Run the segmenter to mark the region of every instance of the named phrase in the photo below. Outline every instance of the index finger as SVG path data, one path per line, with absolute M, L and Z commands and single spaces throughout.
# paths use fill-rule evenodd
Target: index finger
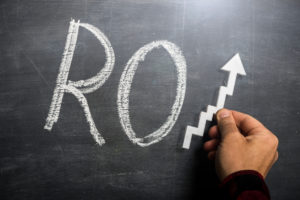
M 248 135 L 253 135 L 265 132 L 266 129 L 264 125 L 256 119 L 253 117 L 247 114 L 232 110 L 232 113 L 236 123 L 237 127 L 241 130 L 243 134 Z

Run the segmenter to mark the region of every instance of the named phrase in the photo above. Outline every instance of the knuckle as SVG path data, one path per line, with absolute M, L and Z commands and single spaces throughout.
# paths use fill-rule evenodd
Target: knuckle
M 279 143 L 279 141 L 277 137 L 278 136 L 273 135 L 275 134 L 271 134 L 267 137 L 267 141 L 269 145 L 275 148 L 277 148 Z
M 276 151 L 275 158 L 275 163 L 277 161 L 279 157 L 278 152 L 279 151 Z
M 278 137 L 274 135 L 274 142 L 276 147 L 278 147 L 279 143 L 279 141 Z
M 272 142 L 273 146 L 277 147 L 279 142 L 277 137 L 276 136 L 272 134 L 271 137 Z

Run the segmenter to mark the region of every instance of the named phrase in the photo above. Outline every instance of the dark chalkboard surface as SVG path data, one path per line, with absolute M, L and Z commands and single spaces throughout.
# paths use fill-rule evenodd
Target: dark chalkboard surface
M 206 137 L 193 136 L 190 150 L 181 149 L 186 125 L 197 126 L 199 113 L 206 110 L 207 104 L 215 105 L 219 87 L 226 84 L 228 73 L 219 69 L 238 52 L 248 75 L 237 79 L 233 96 L 226 99 L 225 107 L 248 113 L 256 117 L 279 137 L 279 159 L 270 172 L 266 180 L 273 200 L 285 200 L 300 199 L 300 92 L 300 0 L 201 0 L 197 1 L 137 0 L 89 0 L 37 1 L 1 0 L 0 7 L 0 139 L 0 199 L 164 199 L 219 199 L 215 191 L 218 186 L 212 163 L 208 162 L 201 146 Z M 159 142 L 144 148 L 132 143 L 124 132 L 119 120 L 117 103 L 119 82 L 128 60 L 143 46 L 156 40 L 166 40 L 175 44 L 180 48 L 186 61 L 186 88 L 185 97 L 179 116 L 170 132 Z M 103 32 L 110 42 L 115 54 L 114 68 L 103 86 L 91 93 L 85 95 L 95 124 L 106 143 L 100 147 L 92 136 L 82 108 L 73 94 L 64 93 L 59 118 L 50 132 L 44 129 L 62 59 L 71 19 L 93 25 Z M 140 63 L 134 76 L 129 97 L 129 109 L 132 127 L 138 137 L 143 137 L 156 130 L 166 121 L 176 97 L 177 77 L 176 67 L 166 50 L 159 48 L 148 53 L 144 61 Z M 76 81 L 92 77 L 102 69 L 106 61 L 105 50 L 92 33 L 80 27 L 76 47 L 68 79 Z

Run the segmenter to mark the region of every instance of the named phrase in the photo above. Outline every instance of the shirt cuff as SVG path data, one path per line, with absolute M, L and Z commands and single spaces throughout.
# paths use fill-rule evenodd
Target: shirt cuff
M 270 199 L 269 191 L 262 175 L 256 171 L 252 170 L 243 170 L 231 174 L 224 179 L 220 185 L 220 188 L 223 193 L 226 199 L 234 200 L 239 199 L 245 199 L 240 196 L 255 196 L 256 200 L 265 199 Z

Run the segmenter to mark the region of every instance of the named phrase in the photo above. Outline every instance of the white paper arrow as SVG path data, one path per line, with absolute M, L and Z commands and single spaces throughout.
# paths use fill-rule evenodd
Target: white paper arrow
M 193 135 L 203 136 L 204 131 L 205 129 L 206 121 L 212 121 L 213 116 L 219 109 L 223 108 L 225 103 L 226 98 L 226 94 L 232 96 L 233 94 L 235 84 L 236 80 L 237 74 L 244 75 L 246 75 L 243 65 L 240 58 L 239 54 L 236 54 L 233 58 L 226 63 L 221 69 L 221 70 L 228 71 L 229 75 L 227 85 L 226 87 L 222 86 L 220 88 L 216 106 L 208 105 L 207 108 L 207 112 L 201 112 L 200 117 L 198 124 L 198 127 L 188 126 L 187 126 L 183 144 L 183 148 L 188 149 L 189 149 L 191 141 Z

